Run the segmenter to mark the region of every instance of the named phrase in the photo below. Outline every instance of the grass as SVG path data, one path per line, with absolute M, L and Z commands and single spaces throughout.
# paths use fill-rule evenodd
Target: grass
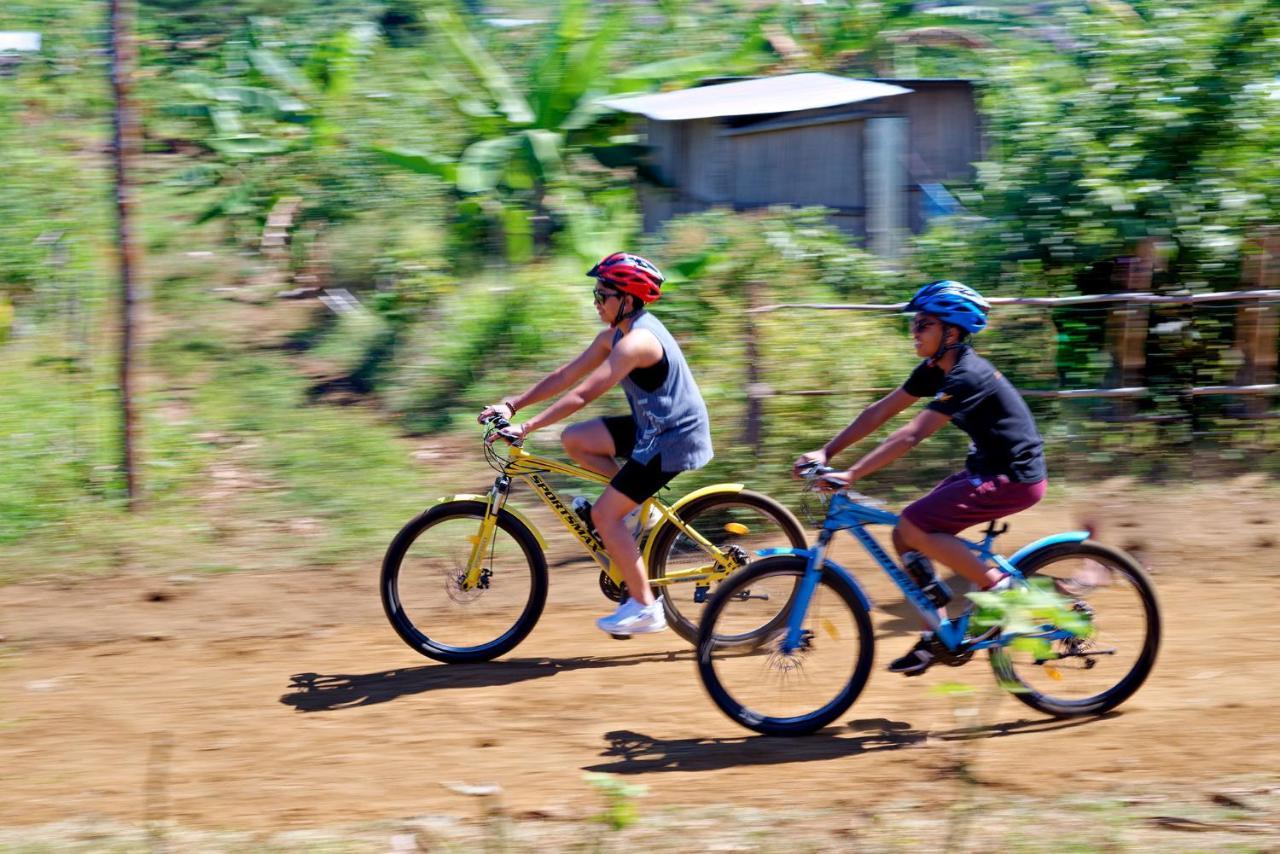
M 172 849 L 219 852 L 260 851 L 381 852 L 391 850 L 468 851 L 483 843 L 492 851 L 688 850 L 692 838 L 701 849 L 773 852 L 811 852 L 841 850 L 906 853 L 945 839 L 954 816 L 944 802 L 901 801 L 871 812 L 855 806 L 839 809 L 756 809 L 728 805 L 648 809 L 638 800 L 636 819 L 618 830 L 601 824 L 599 815 L 564 815 L 548 819 L 472 811 L 469 817 L 434 815 L 348 826 L 258 834 L 185 828 L 168 821 L 146 827 L 94 819 L 36 827 L 0 829 L 0 852 L 84 851 L 149 852 L 158 844 Z M 1032 854 L 1043 851 L 1095 852 L 1190 851 L 1257 852 L 1272 850 L 1280 834 L 1273 824 L 1280 806 L 1275 786 L 1244 782 L 1256 791 L 1247 796 L 1255 808 L 1243 818 L 1186 792 L 1149 804 L 1150 792 L 1095 797 L 1032 798 L 993 792 L 982 795 L 981 810 L 959 841 L 959 850 L 995 850 Z M 1161 817 L 1193 819 L 1204 825 L 1180 830 L 1161 822 Z
M 198 269 L 165 269 L 163 299 L 156 301 L 138 401 L 142 417 L 141 478 L 147 491 L 142 511 L 130 515 L 124 511 L 118 466 L 117 402 L 107 359 L 95 358 L 95 374 L 72 371 L 65 360 L 50 359 L 62 346 L 56 339 L 33 337 L 6 346 L 0 370 L 0 582 L 48 574 L 71 576 L 124 570 L 176 572 L 331 565 L 376 559 L 394 531 L 424 504 L 430 492 L 396 425 L 370 407 L 339 408 L 308 403 L 308 383 L 283 351 L 265 347 L 261 334 L 242 327 L 246 311 L 272 317 L 271 311 L 215 297 L 205 261 Z

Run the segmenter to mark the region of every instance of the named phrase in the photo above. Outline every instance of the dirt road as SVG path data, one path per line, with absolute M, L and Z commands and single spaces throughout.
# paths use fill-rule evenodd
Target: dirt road
M 478 666 L 443 666 L 418 656 L 401 643 L 384 621 L 376 592 L 377 555 L 365 565 L 340 570 L 36 583 L 0 588 L 0 765 L 8 781 L 0 806 L 0 825 L 34 824 L 88 814 L 136 822 L 161 813 L 185 826 L 275 829 L 474 809 L 445 784 L 501 784 L 509 808 L 562 814 L 586 811 L 599 800 L 582 779 L 585 771 L 606 771 L 649 786 L 649 804 L 734 803 L 859 808 L 912 794 L 928 799 L 953 750 L 954 706 L 929 686 L 957 678 L 986 689 L 993 684 L 983 662 L 910 680 L 883 672 L 882 665 L 910 643 L 908 620 L 877 612 L 877 671 L 862 698 L 839 723 L 812 739 L 773 740 L 746 733 L 722 716 L 703 694 L 687 647 L 673 634 L 616 642 L 599 635 L 591 619 L 609 610 L 588 570 L 568 568 L 554 575 L 547 613 L 531 637 L 506 660 Z M 1019 519 L 1008 546 L 1069 526 L 1087 503 L 1107 521 L 1104 540 L 1143 550 L 1157 583 L 1166 620 L 1165 643 L 1155 673 L 1140 693 L 1109 718 L 1070 723 L 1042 719 L 1009 697 L 997 698 L 982 736 L 969 743 L 979 778 L 1005 791 L 1052 796 L 1139 787 L 1194 787 L 1239 777 L 1277 777 L 1280 766 L 1280 691 L 1275 678 L 1276 589 L 1280 584 L 1280 527 L 1273 516 L 1274 494 L 1246 482 L 1212 494 L 1106 491 L 1057 499 Z M 896 611 L 887 580 L 864 571 L 872 596 Z

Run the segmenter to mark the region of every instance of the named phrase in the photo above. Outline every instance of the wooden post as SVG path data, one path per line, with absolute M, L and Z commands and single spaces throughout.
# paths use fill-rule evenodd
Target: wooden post
M 1280 327 L 1275 303 L 1251 300 L 1241 302 L 1237 310 L 1236 323 L 1236 346 L 1243 360 L 1234 380 L 1237 385 L 1275 384 L 1277 377 L 1277 334 Z M 1244 288 L 1261 290 L 1280 288 L 1280 228 L 1272 227 L 1262 230 L 1249 241 L 1249 248 L 1258 250 L 1245 255 L 1242 280 Z M 1241 395 L 1241 410 L 1246 417 L 1259 417 L 1269 409 L 1269 397 L 1261 395 Z
M 130 182 L 130 167 L 139 150 L 138 122 L 130 97 L 136 58 L 136 48 L 133 37 L 135 10 L 134 0 L 110 0 L 109 21 L 111 37 L 111 75 L 115 101 L 113 154 L 115 169 L 118 259 L 121 283 L 121 348 L 119 370 L 119 383 L 122 417 L 122 463 L 129 511 L 137 510 L 139 500 L 136 451 L 137 426 L 133 403 L 133 345 L 135 340 L 137 315 L 135 293 L 135 281 L 138 271 L 139 254 L 133 232 L 134 191 Z
M 1148 318 L 1148 309 L 1143 305 L 1135 303 L 1119 304 L 1109 311 L 1107 323 L 1107 342 L 1113 363 L 1112 386 L 1129 387 L 1143 385 Z M 1122 290 L 1143 294 L 1150 291 L 1155 250 L 1154 241 L 1148 239 L 1140 243 L 1134 256 L 1118 259 L 1116 271 L 1117 286 Z M 1128 417 L 1135 414 L 1136 406 L 1131 399 L 1117 399 L 1112 410 L 1117 416 Z
M 752 280 L 745 283 L 748 311 L 744 313 L 744 356 L 746 363 L 746 409 L 742 442 L 751 448 L 758 459 L 763 449 L 763 399 L 768 393 L 767 387 L 761 380 L 758 349 L 756 315 L 749 311 L 759 305 L 759 291 L 764 286 L 762 282 Z

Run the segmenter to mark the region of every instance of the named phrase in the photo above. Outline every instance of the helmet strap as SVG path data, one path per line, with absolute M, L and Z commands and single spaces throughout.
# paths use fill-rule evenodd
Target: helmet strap
M 631 318 L 639 314 L 644 308 L 643 304 L 636 298 L 622 291 L 622 296 L 619 307 L 614 319 L 610 324 L 611 328 L 617 328 L 622 322 Z M 626 308 L 626 302 L 628 298 L 635 300 L 639 304 L 629 309 Z
M 930 366 L 936 366 L 945 356 L 949 351 L 961 349 L 967 345 L 966 338 L 962 333 L 956 342 L 950 344 L 946 343 L 947 336 L 950 330 L 956 327 L 952 324 L 943 323 L 943 332 L 942 341 L 938 349 L 929 360 Z

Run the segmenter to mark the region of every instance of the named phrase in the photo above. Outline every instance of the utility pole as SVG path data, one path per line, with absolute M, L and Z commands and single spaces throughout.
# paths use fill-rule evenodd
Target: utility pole
M 121 284 L 121 311 L 119 383 L 122 417 L 122 463 L 129 511 L 137 510 L 140 495 L 136 474 L 137 464 L 135 449 L 137 430 L 133 401 L 133 350 L 136 328 L 135 278 L 138 272 L 138 254 L 133 231 L 134 191 L 130 182 L 130 168 L 139 151 L 138 120 L 130 98 L 137 53 L 133 35 L 136 0 L 110 0 L 111 74 L 115 102 L 113 152 L 115 171 L 118 258 Z

